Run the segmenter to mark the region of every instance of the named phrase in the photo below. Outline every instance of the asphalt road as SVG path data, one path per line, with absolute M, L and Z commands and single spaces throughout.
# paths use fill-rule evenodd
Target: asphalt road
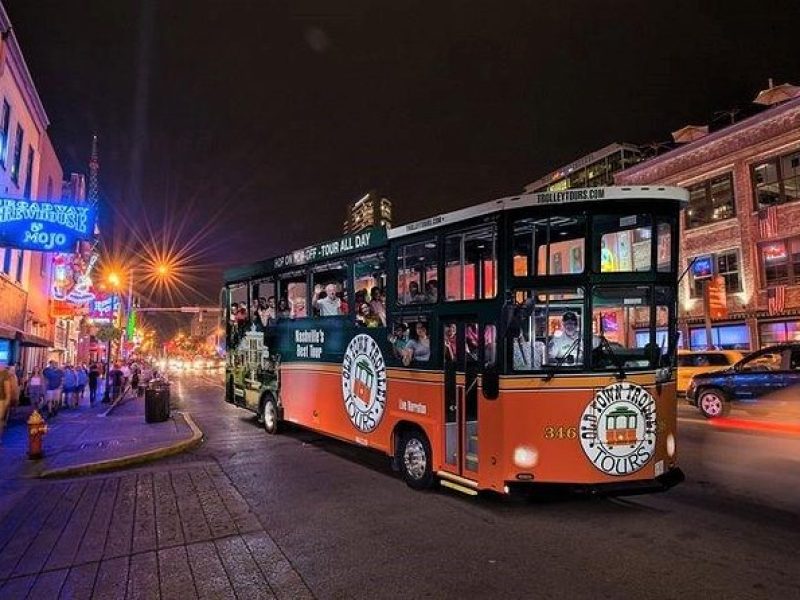
M 389 470 L 386 458 L 297 428 L 277 437 L 267 436 L 250 414 L 222 402 L 222 387 L 217 376 L 184 374 L 176 379 L 174 388 L 205 432 L 208 440 L 195 451 L 159 464 L 159 470 L 197 463 L 215 463 L 225 472 L 312 592 L 319 598 L 465 597 L 596 598 L 800 598 L 800 435 L 762 432 L 738 425 L 723 429 L 708 423 L 689 407 L 680 407 L 679 457 L 688 481 L 664 494 L 618 498 L 546 496 L 510 501 L 494 496 L 471 498 L 450 491 L 414 492 Z

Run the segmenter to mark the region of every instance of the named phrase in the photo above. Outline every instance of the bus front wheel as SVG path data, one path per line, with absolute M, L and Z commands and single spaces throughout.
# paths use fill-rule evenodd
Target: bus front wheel
M 277 434 L 279 431 L 279 421 L 277 404 L 274 398 L 268 396 L 263 402 L 262 411 L 262 418 L 265 430 L 268 434 L 273 435 Z
M 426 435 L 421 430 L 410 430 L 403 434 L 398 450 L 398 461 L 404 480 L 411 488 L 419 490 L 428 489 L 433 485 L 434 479 L 432 468 L 432 455 L 430 443 Z

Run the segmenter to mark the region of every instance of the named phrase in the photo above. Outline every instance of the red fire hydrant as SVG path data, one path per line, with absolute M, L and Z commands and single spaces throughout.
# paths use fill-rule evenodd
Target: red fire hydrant
M 43 435 L 47 432 L 48 428 L 44 419 L 38 411 L 34 410 L 27 421 L 28 429 L 29 453 L 29 458 L 36 459 L 43 457 Z

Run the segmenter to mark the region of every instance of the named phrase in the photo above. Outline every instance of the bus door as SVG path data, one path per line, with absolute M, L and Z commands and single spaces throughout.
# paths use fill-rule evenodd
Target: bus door
M 477 318 L 448 317 L 442 320 L 442 330 L 444 369 L 444 426 L 445 470 L 460 475 L 471 478 L 477 478 L 479 466 L 478 460 L 479 446 L 478 378 L 480 373 L 481 339 Z

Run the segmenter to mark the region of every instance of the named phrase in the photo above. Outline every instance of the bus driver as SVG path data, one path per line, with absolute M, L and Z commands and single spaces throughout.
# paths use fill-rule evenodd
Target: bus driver
M 578 325 L 578 319 L 576 313 L 572 311 L 566 311 L 562 317 L 562 329 L 560 334 L 552 336 L 548 344 L 548 361 L 552 363 L 558 363 L 570 365 L 577 365 L 582 364 L 583 356 L 581 334 Z

